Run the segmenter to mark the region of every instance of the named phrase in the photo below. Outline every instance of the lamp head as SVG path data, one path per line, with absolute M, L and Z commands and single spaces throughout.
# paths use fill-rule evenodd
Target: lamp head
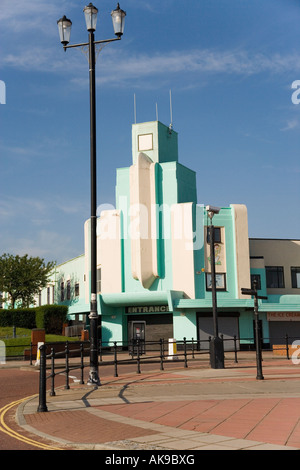
M 221 209 L 222 208 L 214 206 L 208 205 L 206 207 L 206 211 L 208 212 L 208 216 L 212 219 L 212 218 L 214 215 L 219 213 Z
M 119 3 L 118 3 L 116 9 L 111 12 L 112 19 L 114 30 L 115 35 L 119 37 L 119 38 L 123 35 L 125 23 L 125 20 L 126 12 L 121 9 Z
M 92 32 L 96 30 L 96 28 L 98 9 L 91 3 L 89 3 L 89 5 L 85 7 L 83 11 L 84 11 L 86 24 L 87 30 L 90 32 Z
M 57 21 L 58 28 L 61 42 L 65 47 L 70 41 L 70 37 L 72 22 L 64 15 L 62 18 Z

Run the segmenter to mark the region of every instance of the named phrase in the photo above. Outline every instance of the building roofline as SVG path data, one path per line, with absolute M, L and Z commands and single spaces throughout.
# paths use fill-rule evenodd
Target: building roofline
M 300 239 L 292 238 L 263 238 L 249 237 L 249 240 L 266 240 L 283 241 L 300 241 Z
M 57 264 L 56 263 L 56 267 L 58 267 L 68 263 L 77 259 L 86 255 L 82 254 L 80 255 L 79 255 L 76 257 L 70 259 L 64 262 Z

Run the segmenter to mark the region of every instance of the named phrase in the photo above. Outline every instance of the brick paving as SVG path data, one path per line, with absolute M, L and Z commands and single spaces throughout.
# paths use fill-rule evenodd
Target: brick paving
M 74 411 L 60 411 L 53 413 L 47 413 L 43 414 L 39 413 L 26 415 L 26 423 L 38 431 L 45 432 L 51 436 L 74 443 L 82 443 L 86 444 L 93 443 L 106 443 L 104 442 L 123 440 L 125 432 L 127 439 L 148 435 L 157 434 L 153 431 L 145 430 L 141 428 L 129 425 L 123 426 L 116 422 L 108 420 L 92 415 L 87 415 L 86 411 L 80 410 Z
M 275 444 L 300 447 L 300 399 L 262 398 L 264 399 L 245 399 L 205 400 L 188 402 L 184 401 L 167 403 L 163 402 L 135 404 L 114 405 L 102 406 L 97 408 L 126 417 L 129 416 L 134 419 L 152 422 L 185 430 L 195 431 L 203 433 L 209 433 L 241 439 L 247 439 Z
M 59 389 L 55 397 L 47 397 L 48 413 L 37 413 L 37 400 L 28 401 L 19 411 L 19 424 L 29 431 L 65 444 L 75 444 L 81 449 L 88 445 L 108 449 L 130 449 L 209 450 L 253 449 L 294 450 L 300 449 L 300 370 L 288 360 L 274 360 L 270 359 L 263 362 L 263 371 L 265 379 L 261 381 L 256 380 L 256 367 L 252 360 L 220 370 L 193 367 L 141 374 L 127 374 L 118 377 L 108 376 L 103 378 L 101 387 L 94 390 L 85 385 L 72 384 L 70 390 Z

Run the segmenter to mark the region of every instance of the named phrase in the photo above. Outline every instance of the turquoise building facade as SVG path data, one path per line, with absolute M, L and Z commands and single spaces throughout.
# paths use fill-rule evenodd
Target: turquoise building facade
M 132 125 L 132 159 L 129 166 L 116 170 L 115 209 L 101 211 L 97 224 L 98 310 L 101 327 L 101 335 L 103 343 L 114 341 L 125 343 L 138 335 L 148 341 L 173 338 L 179 341 L 185 338 L 200 341 L 200 348 L 207 349 L 209 336 L 213 334 L 209 244 L 207 238 L 207 226 L 211 223 L 205 208 L 209 201 L 199 205 L 197 198 L 196 173 L 179 162 L 177 132 L 157 121 Z M 260 293 L 271 297 L 266 301 L 260 301 L 260 315 L 264 343 L 271 344 L 270 331 L 271 312 L 278 311 L 283 305 L 286 311 L 294 312 L 294 325 L 297 330 L 300 310 L 298 291 L 294 290 L 286 297 L 284 292 L 270 294 L 267 287 L 266 266 L 262 261 L 265 249 L 259 241 L 249 240 L 247 209 L 244 204 L 230 204 L 213 217 L 213 223 L 216 229 L 216 262 L 219 329 L 225 340 L 225 350 L 233 347 L 232 339 L 236 336 L 240 348 L 252 347 L 254 343 L 253 322 L 253 298 L 241 294 L 241 288 L 249 288 L 255 276 L 260 279 Z M 68 304 L 70 320 L 88 326 L 90 263 L 90 224 L 88 220 L 84 226 L 85 238 L 84 254 L 57 267 L 53 283 L 57 292 L 54 301 Z M 70 281 L 75 291 L 63 298 L 62 291 Z M 300 267 L 300 245 L 296 244 L 296 264 Z M 42 294 L 42 303 L 46 303 L 47 288 Z

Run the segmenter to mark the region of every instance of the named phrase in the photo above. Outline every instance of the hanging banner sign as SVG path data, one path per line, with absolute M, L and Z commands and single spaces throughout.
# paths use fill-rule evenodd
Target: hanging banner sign
M 163 305 L 161 306 L 140 306 L 126 307 L 125 309 L 126 313 L 132 314 L 139 313 L 165 313 L 169 312 L 169 310 L 168 305 Z

